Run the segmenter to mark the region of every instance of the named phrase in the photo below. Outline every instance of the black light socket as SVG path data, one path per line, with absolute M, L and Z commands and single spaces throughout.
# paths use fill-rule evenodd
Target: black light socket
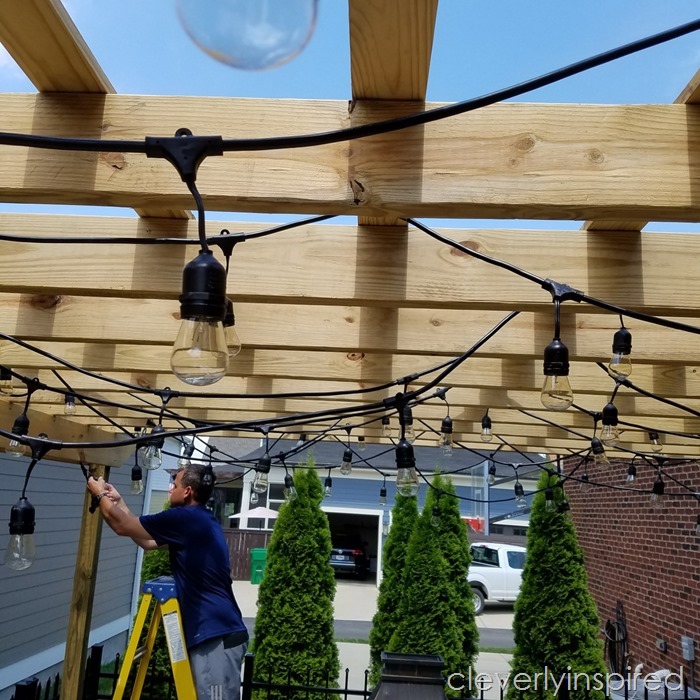
M 352 462 L 352 460 L 353 454 L 351 449 L 347 448 L 344 450 L 343 457 L 343 462 Z
M 27 434 L 29 430 L 30 423 L 26 413 L 21 413 L 15 420 L 13 424 L 12 431 L 13 434 L 19 436 L 23 436 Z
M 603 425 L 608 426 L 614 426 L 618 425 L 618 410 L 613 403 L 609 403 L 602 409 L 602 421 Z
M 629 330 L 624 327 L 622 327 L 614 334 L 612 348 L 612 352 L 617 354 L 628 355 L 631 353 L 632 347 L 632 336 Z
M 164 435 L 165 429 L 161 424 L 156 424 L 152 429 L 148 439 L 147 444 L 155 447 L 162 448 L 164 445 L 165 439 Z
M 143 477 L 142 470 L 139 465 L 132 466 L 131 475 L 131 481 L 141 481 Z
M 441 432 L 444 434 L 451 434 L 453 431 L 453 422 L 450 416 L 446 416 L 442 421 L 441 426 Z
M 232 299 L 226 298 L 226 307 L 225 314 L 223 320 L 223 327 L 227 328 L 235 326 L 235 317 L 233 304 Z
M 524 496 L 524 489 L 522 485 L 519 481 L 517 481 L 514 486 L 514 493 L 516 498 L 520 498 Z
M 255 469 L 256 472 L 265 473 L 269 473 L 271 466 L 271 457 L 267 454 L 261 457 L 260 457 L 256 466 Z
M 406 406 L 403 410 L 403 416 L 405 425 L 411 425 L 413 424 L 413 420 L 412 409 L 408 406 Z
M 404 438 L 401 438 L 398 443 L 395 450 L 396 460 L 396 465 L 398 469 L 406 469 L 415 468 L 415 459 L 413 447 L 409 441 Z
M 34 533 L 35 525 L 35 510 L 26 497 L 22 496 L 13 507 L 12 505 L 9 525 L 10 535 L 29 535 Z
M 598 455 L 603 454 L 605 450 L 601 440 L 597 437 L 591 438 L 591 449 L 594 455 Z
M 489 414 L 485 414 L 482 418 L 481 421 L 482 430 L 491 430 L 492 428 L 492 423 L 491 418 L 487 415 Z
M 662 476 L 657 476 L 657 477 L 652 486 L 652 493 L 658 496 L 663 496 L 665 491 L 665 484 L 661 477 Z
M 211 251 L 205 251 L 201 250 L 196 258 L 189 262 L 183 269 L 182 288 L 182 293 L 179 298 L 181 309 L 181 319 L 188 319 L 199 318 L 223 321 L 226 314 L 227 299 L 226 294 L 226 271 L 222 264 L 218 262 Z
M 567 346 L 560 340 L 555 337 L 546 347 L 544 351 L 543 374 L 546 376 L 569 376 L 569 352 Z
M 290 489 L 294 487 L 294 483 L 293 478 L 291 474 L 286 474 L 284 480 L 285 488 Z

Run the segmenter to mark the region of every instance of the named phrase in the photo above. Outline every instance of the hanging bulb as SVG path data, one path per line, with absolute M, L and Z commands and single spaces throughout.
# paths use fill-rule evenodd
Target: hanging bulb
M 284 483 L 285 484 L 283 492 L 286 501 L 289 502 L 293 500 L 298 496 L 297 491 L 295 487 L 293 478 L 291 474 L 287 473 L 285 476 Z
M 488 415 L 488 408 L 487 411 L 484 415 L 481 420 L 482 431 L 481 432 L 481 440 L 486 443 L 493 441 L 492 428 L 492 423 L 491 419 Z
M 608 366 L 609 370 L 614 374 L 624 377 L 630 376 L 632 369 L 630 357 L 632 346 L 632 337 L 630 331 L 623 326 L 614 335 L 612 347 L 612 356 Z
M 381 433 L 382 437 L 386 438 L 390 438 L 392 435 L 391 421 L 389 415 L 383 415 L 381 421 L 382 428 Z
M 75 396 L 71 394 L 66 394 L 64 398 L 64 415 L 72 416 L 76 414 Z
M 241 343 L 235 328 L 235 318 L 232 300 L 226 298 L 226 311 L 223 322 L 225 338 L 229 359 L 233 358 L 239 354 L 241 350 Z
M 415 441 L 416 437 L 415 431 L 413 427 L 413 419 L 412 410 L 410 407 L 406 406 L 403 411 L 404 423 L 404 436 L 407 441 L 412 444 Z
M 564 499 L 558 504 L 557 508 L 558 512 L 563 513 L 569 511 L 570 511 L 570 505 L 568 501 L 569 500 Z
M 631 483 L 635 481 L 637 472 L 635 464 L 629 463 L 626 479 L 627 483 Z
M 305 444 L 307 440 L 307 438 L 306 434 L 302 433 L 301 433 L 298 440 L 294 446 L 298 449 L 302 448 Z
M 164 445 L 164 439 L 163 434 L 165 431 L 162 425 L 156 424 L 152 429 L 148 440 L 138 450 L 138 456 L 140 464 L 147 470 L 154 470 L 159 468 L 162 463 L 162 449 Z
M 270 455 L 266 454 L 258 460 L 258 463 L 255 468 L 256 472 L 252 487 L 253 492 L 260 494 L 266 493 L 268 489 L 269 479 L 269 474 L 271 466 L 271 460 Z
M 554 512 L 556 509 L 556 505 L 554 500 L 553 491 L 551 487 L 545 487 L 545 510 L 548 512 Z
M 523 509 L 527 507 L 527 501 L 525 497 L 524 490 L 522 484 L 517 480 L 514 486 L 515 502 L 517 509 Z
M 259 501 L 259 494 L 252 490 L 250 498 L 250 503 L 253 505 L 257 505 Z
M 664 504 L 664 500 L 665 484 L 660 474 L 658 474 L 657 477 L 652 486 L 651 506 L 656 509 L 661 509 Z
M 590 480 L 588 475 L 585 471 L 581 477 L 581 486 L 582 490 L 587 491 L 590 489 L 591 483 L 590 485 Z
M 25 413 L 21 413 L 15 420 L 11 431 L 14 435 L 21 436 L 27 435 L 29 428 L 29 420 Z M 12 438 L 9 443 L 7 454 L 10 456 L 20 458 L 26 454 L 27 454 L 27 446 L 20 441 Z
M 177 465 L 179 469 L 188 468 L 191 464 L 191 458 L 194 452 L 194 442 L 186 442 L 183 447 L 182 452 L 178 460 Z
M 144 489 L 142 477 L 142 470 L 140 466 L 136 465 L 132 467 L 131 474 L 131 481 L 130 492 L 135 495 L 141 494 Z
M 660 453 L 663 449 L 663 445 L 659 439 L 659 435 L 656 431 L 651 431 L 648 435 L 650 442 L 650 446 L 651 450 L 655 453 Z
M 397 490 L 403 497 L 411 497 L 417 495 L 419 488 L 419 480 L 415 465 L 415 460 L 413 447 L 407 439 L 403 438 L 398 442 L 395 450 L 397 470 L 396 485 Z
M 595 465 L 599 467 L 604 467 L 611 466 L 605 452 L 602 442 L 599 438 L 594 437 L 591 441 L 591 448 Z
M 332 479 L 329 474 L 324 481 L 324 498 L 330 498 L 332 495 Z
M 316 24 L 318 0 L 177 0 L 176 5 L 179 19 L 185 31 L 196 45 L 210 57 L 231 67 L 247 70 L 261 70 L 280 66 L 292 59 L 306 46 L 312 35 Z
M 569 370 L 569 359 L 568 348 L 559 339 L 555 338 L 545 347 L 543 369 L 545 377 L 541 393 L 541 401 L 544 407 L 550 410 L 563 411 L 572 405 L 574 398 L 573 392 L 568 378 Z
M 453 422 L 449 415 L 442 420 L 441 427 L 441 432 L 437 442 L 437 444 L 441 449 L 444 456 L 451 457 L 453 452 Z
M 695 528 L 695 534 L 696 536 L 700 536 L 700 514 L 698 514 L 696 523 Z
M 379 500 L 379 504 L 383 506 L 386 505 L 387 501 L 387 491 L 385 485 L 380 488 Z
M 4 555 L 4 565 L 12 570 L 19 571 L 26 569 L 32 565 L 35 557 L 35 546 L 33 536 L 35 525 L 35 509 L 23 495 L 12 508 L 9 526 L 10 534 L 9 542 Z
M 357 441 L 358 446 L 357 448 L 359 452 L 365 452 L 366 448 L 366 443 L 365 438 L 363 435 L 359 435 Z
M 618 422 L 618 410 L 614 404 L 610 402 L 603 408 L 602 415 L 602 427 L 600 440 L 605 446 L 612 447 L 619 445 L 620 439 L 619 429 L 617 428 Z
M 488 470 L 488 476 L 487 480 L 489 485 L 494 485 L 496 480 L 496 467 L 495 463 L 490 463 Z
M 182 293 L 180 297 L 180 315 L 182 320 L 171 356 L 171 368 L 178 378 L 187 384 L 199 386 L 208 385 L 220 380 L 225 375 L 228 364 L 228 352 L 223 326 L 226 309 L 226 271 L 210 251 L 201 250 L 198 256 L 184 267 Z
M 342 461 L 340 465 L 340 474 L 344 476 L 349 476 L 352 472 L 352 452 L 348 447 L 344 451 Z
M 14 381 L 14 377 L 10 370 L 4 366 L 0 366 L 0 393 L 8 395 L 12 394 L 15 388 Z
M 432 507 L 431 519 L 430 520 L 430 525 L 435 528 L 439 527 L 441 523 L 439 506 L 437 504 Z

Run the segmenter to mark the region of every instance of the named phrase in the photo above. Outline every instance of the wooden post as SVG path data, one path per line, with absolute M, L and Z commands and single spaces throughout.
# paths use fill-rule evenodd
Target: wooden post
M 91 497 L 87 489 L 83 506 L 80 536 L 76 562 L 68 626 L 61 695 L 62 700 L 81 700 L 83 692 L 84 674 L 87 656 L 88 642 L 90 630 L 102 526 L 103 521 L 99 512 L 89 513 Z M 92 465 L 91 472 L 93 476 L 107 479 L 109 475 L 109 467 L 98 465 Z

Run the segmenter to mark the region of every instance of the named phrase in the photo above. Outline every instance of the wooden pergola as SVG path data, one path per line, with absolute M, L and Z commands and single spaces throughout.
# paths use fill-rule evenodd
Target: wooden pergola
M 553 415 L 541 406 L 542 353 L 553 334 L 552 296 L 531 282 L 451 249 L 408 227 L 402 218 L 581 220 L 581 231 L 469 229 L 443 231 L 465 246 L 622 307 L 698 326 L 700 240 L 695 235 L 642 233 L 647 221 L 698 222 L 700 212 L 700 70 L 673 104 L 633 105 L 501 103 L 445 120 L 369 138 L 301 149 L 230 153 L 204 161 L 197 180 L 207 211 L 355 215 L 356 225 L 315 224 L 236 246 L 228 283 L 243 348 L 224 379 L 195 398 L 174 398 L 167 406 L 188 419 L 227 422 L 305 413 L 390 396 L 402 387 L 354 397 L 208 399 L 207 393 L 268 394 L 340 391 L 383 384 L 436 365 L 465 351 L 513 310 L 520 314 L 445 380 L 456 441 L 480 450 L 481 417 L 488 408 L 495 432 L 514 449 L 555 455 L 583 449 L 594 430 L 591 415 L 573 409 Z M 351 102 L 118 95 L 58 0 L 14 0 L 0 4 L 0 40 L 35 86 L 37 94 L 1 94 L 2 132 L 79 138 L 140 140 L 148 136 L 171 136 L 184 125 L 196 134 L 240 138 L 260 138 L 330 131 L 424 111 L 432 45 L 438 0 L 350 0 Z M 77 366 L 142 387 L 186 389 L 170 372 L 169 355 L 177 331 L 182 269 L 196 249 L 184 246 L 82 246 L 3 242 L 0 263 L 0 330 Z M 5 202 L 121 206 L 136 209 L 138 218 L 0 213 L 0 233 L 34 236 L 198 237 L 191 196 L 170 164 L 131 153 L 87 153 L 1 146 L 0 199 Z M 633 383 L 647 391 L 700 411 L 696 335 L 627 318 L 633 338 Z M 562 338 L 568 346 L 577 406 L 600 412 L 616 384 L 595 362 L 607 362 L 619 317 L 590 305 L 565 303 L 562 308 Z M 696 455 L 697 416 L 624 387 L 615 399 L 621 418 L 639 426 L 624 426 L 624 448 L 648 451 L 648 428 L 663 432 L 666 455 Z M 55 369 L 74 390 L 126 406 L 100 408 L 106 417 L 124 426 L 144 425 L 141 399 L 20 346 L 3 343 L 1 364 L 56 387 Z M 115 427 L 80 404 L 74 417 L 63 417 L 63 396 L 40 390 L 31 399 L 31 432 L 70 442 L 113 440 Z M 74 696 L 90 605 L 77 605 L 68 657 L 66 697 Z M 89 582 L 98 528 L 91 534 L 76 571 L 76 593 Z M 414 417 L 438 428 L 446 407 L 439 399 L 415 407 Z M 82 455 L 96 465 L 121 466 L 129 449 L 99 450 Z M 0 398 L 1 423 L 9 429 L 25 400 Z M 268 225 L 236 222 L 210 224 L 209 231 L 260 231 Z M 377 422 L 353 433 L 381 440 Z M 78 450 L 65 450 L 50 457 L 77 461 Z M 311 420 L 294 433 L 320 427 Z M 427 429 L 421 440 L 433 442 L 436 436 Z

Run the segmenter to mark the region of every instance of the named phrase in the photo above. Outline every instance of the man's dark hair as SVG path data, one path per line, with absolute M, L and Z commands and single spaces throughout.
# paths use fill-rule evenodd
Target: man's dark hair
M 194 499 L 198 504 L 206 504 L 213 492 L 215 480 L 215 476 L 210 466 L 200 465 L 191 465 L 184 468 L 181 481 L 183 487 L 190 487 L 193 493 Z

